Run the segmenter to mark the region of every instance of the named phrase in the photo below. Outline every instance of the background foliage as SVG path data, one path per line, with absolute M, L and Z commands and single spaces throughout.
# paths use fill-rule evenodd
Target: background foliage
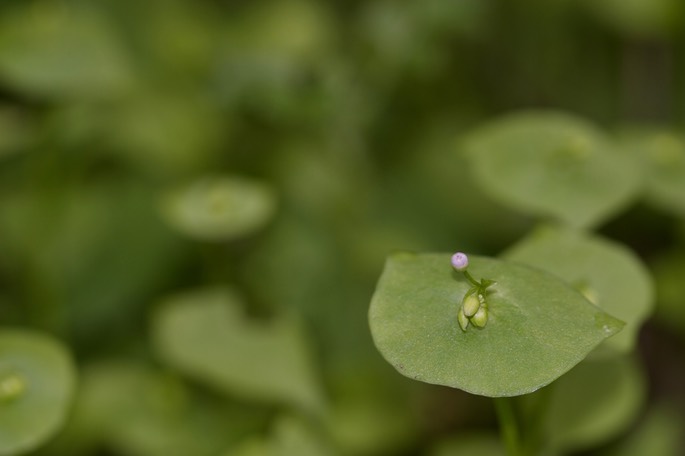
M 498 454 L 491 402 L 457 390 L 414 382 L 398 375 L 373 347 L 367 321 L 368 304 L 386 256 L 397 250 L 451 252 L 457 250 L 495 256 L 525 236 L 540 219 L 572 220 L 633 251 L 646 265 L 656 284 L 656 310 L 646 324 L 630 329 L 639 335 L 633 357 L 609 367 L 570 371 L 580 382 L 563 379 L 549 408 L 548 433 L 565 453 L 581 450 L 602 454 L 681 454 L 685 399 L 685 136 L 685 6 L 678 0 L 505 1 L 501 0 L 352 1 L 270 0 L 257 2 L 213 0 L 7 0 L 0 3 L 0 321 L 5 338 L 0 337 L 0 455 L 23 451 L 38 455 L 405 455 Z M 592 146 L 610 144 L 616 154 L 596 164 L 611 185 L 600 186 L 602 194 L 621 188 L 620 205 L 609 211 L 576 179 L 548 206 L 530 208 L 525 194 L 512 203 L 498 197 L 507 181 L 486 175 L 494 164 L 468 154 L 498 118 L 532 108 L 530 137 L 553 128 L 554 119 L 573 117 L 569 130 L 585 134 Z M 598 403 L 609 389 L 617 399 L 600 407 L 590 428 L 563 403 L 571 396 Z M 9 432 L 6 423 L 17 413 L 60 420 Z M 511 154 L 514 164 L 501 164 L 513 180 L 529 156 Z M 56 401 L 36 401 L 37 385 L 58 391 Z M 42 367 L 21 372 L 28 389 L 17 389 L 16 365 Z M 597 205 L 599 213 L 578 220 L 577 212 Z M 38 373 L 53 362 L 60 377 Z M 566 163 L 551 163 L 551 173 L 568 168 Z M 597 438 L 602 421 L 614 427 Z M 605 417 L 612 410 L 624 410 L 617 420 Z M 523 244 L 508 255 L 527 255 Z M 40 345 L 57 357 L 44 360 Z M 11 335 L 34 342 L 13 344 Z M 25 432 L 20 448 L 13 439 Z

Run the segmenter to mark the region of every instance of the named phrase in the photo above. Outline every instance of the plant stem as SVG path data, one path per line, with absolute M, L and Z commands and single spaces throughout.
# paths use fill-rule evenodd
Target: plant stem
M 501 434 L 506 446 L 508 456 L 523 456 L 521 451 L 519 431 L 514 412 L 512 399 L 507 397 L 502 397 L 500 398 L 494 398 L 494 403 L 500 427 Z
M 535 401 L 532 408 L 528 409 L 528 415 L 523 417 L 524 422 L 526 425 L 523 432 L 522 445 L 525 454 L 541 454 L 545 444 L 545 431 L 544 427 L 551 398 L 556 383 L 552 383 L 534 393 Z
M 482 287 L 481 283 L 475 280 L 467 270 L 463 270 L 465 271 L 462 271 L 464 275 L 474 286 L 478 287 L 480 293 Z

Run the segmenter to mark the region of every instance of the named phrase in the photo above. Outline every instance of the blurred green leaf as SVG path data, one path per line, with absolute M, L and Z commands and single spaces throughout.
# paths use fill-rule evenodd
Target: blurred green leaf
M 640 174 L 632 157 L 621 153 L 605 135 L 583 119 L 559 112 L 532 111 L 515 113 L 493 121 L 476 130 L 467 138 L 465 145 L 477 181 L 492 197 L 525 213 L 557 219 L 573 227 L 585 228 L 594 226 L 606 220 L 630 203 L 638 189 Z
M 195 239 L 214 241 L 230 240 L 248 235 L 262 227 L 274 214 L 276 207 L 275 195 L 267 184 L 247 178 L 234 176 L 223 176 L 219 177 L 205 177 L 169 193 L 162 206 L 163 214 L 171 225 L 179 231 Z
M 636 361 L 629 357 L 625 356 L 603 360 L 583 361 L 548 387 L 552 392 L 543 391 L 521 398 L 525 401 L 536 400 L 536 395 L 550 394 L 548 407 L 544 415 L 543 425 L 549 446 L 562 454 L 595 447 L 612 439 L 630 427 L 637 419 L 646 398 L 646 378 Z
M 606 340 L 598 349 L 627 353 L 633 350 L 641 326 L 651 312 L 653 306 L 654 294 L 650 273 L 635 254 L 623 246 L 603 238 L 569 229 L 548 226 L 539 229 L 507 250 L 502 256 L 508 260 L 520 262 L 540 268 L 559 277 L 582 292 L 587 299 L 610 314 L 624 321 L 626 325 L 621 332 Z
M 226 44 L 231 53 L 239 55 L 245 53 L 297 60 L 304 60 L 319 57 L 331 43 L 333 24 L 328 15 L 327 8 L 320 3 L 309 0 L 272 0 L 253 5 L 241 15 L 233 17 L 234 21 L 230 27 L 226 27 Z
M 29 114 L 21 109 L 13 106 L 0 104 L 0 160 L 4 156 L 24 151 L 29 146 L 34 144 L 37 131 L 35 123 Z
M 148 88 L 134 93 L 129 97 L 120 100 L 104 112 L 105 132 L 109 148 L 129 162 L 153 174 L 163 175 L 167 174 L 183 176 L 206 167 L 216 153 L 230 128 L 229 118 L 219 111 L 212 101 L 202 94 L 180 89 L 166 92 Z
M 383 403 L 372 396 L 360 398 L 346 398 L 333 407 L 327 425 L 328 432 L 338 448 L 344 450 L 344 454 L 353 455 L 369 455 L 389 453 L 393 450 L 398 451 L 411 445 L 416 437 L 416 424 L 412 421 L 411 416 L 403 408 L 404 404 L 393 406 Z
M 580 3 L 598 18 L 625 35 L 647 38 L 656 38 L 668 36 L 676 32 L 683 23 L 683 4 L 678 0 L 586 0 Z
M 70 354 L 61 343 L 44 334 L 28 330 L 1 328 L 0 333 L 0 455 L 12 455 L 24 453 L 34 449 L 53 436 L 63 425 L 72 401 L 76 379 L 75 368 Z
M 664 129 L 642 127 L 622 130 L 619 136 L 622 146 L 637 156 L 645 171 L 646 177 L 646 199 L 655 206 L 666 210 L 678 216 L 685 217 L 685 139 L 682 134 Z
M 682 441 L 685 422 L 681 411 L 676 409 L 673 404 L 656 403 L 645 412 L 639 425 L 622 440 L 611 447 L 604 453 L 610 456 L 640 456 L 644 455 L 677 456 L 682 454 Z
M 137 456 L 214 456 L 228 445 L 234 443 L 263 425 L 264 415 L 257 410 L 222 402 L 215 397 L 207 396 L 189 388 L 175 376 L 138 361 L 128 360 L 101 360 L 84 367 L 73 417 L 63 434 L 49 448 L 49 454 L 92 454 L 93 450 L 104 443 L 119 454 Z
M 506 456 L 506 451 L 504 446 L 496 434 L 491 434 L 475 432 L 467 434 L 461 435 L 448 438 L 437 443 L 427 454 L 427 456 L 470 456 L 474 455 L 491 456 Z
M 579 362 L 603 340 L 619 331 L 624 324 L 591 304 L 582 295 L 552 275 L 517 264 L 479 257 L 471 258 L 469 269 L 473 275 L 497 281 L 486 297 L 489 310 L 488 325 L 481 329 L 471 326 L 464 333 L 457 322 L 457 311 L 471 284 L 453 271 L 448 254 L 397 254 L 388 259 L 371 303 L 369 319 L 374 342 L 384 357 L 403 375 L 425 382 L 449 386 L 484 396 L 513 396 L 529 393 L 553 381 Z
M 184 258 L 181 242 L 156 214 L 155 187 L 137 180 L 103 180 L 87 185 L 65 185 L 60 188 L 17 190 L 5 198 L 0 208 L 0 223 L 3 227 L 0 245 L 5 254 L 0 260 L 0 265 L 23 279 L 11 284 L 15 293 L 19 294 L 32 323 L 66 333 L 80 344 L 74 349 L 92 350 L 102 344 L 115 342 L 112 338 L 118 334 L 128 338 L 120 332 L 140 316 L 143 306 Z
M 410 146 L 412 153 L 402 161 L 400 166 L 394 167 L 383 174 L 379 187 L 378 205 L 373 208 L 373 215 L 391 231 L 415 229 L 415 236 L 428 246 L 427 250 L 438 250 L 452 244 L 456 240 L 462 245 L 485 251 L 493 250 L 493 246 L 506 245 L 523 235 L 529 228 L 529 220 L 488 197 L 477 184 L 468 166 L 468 161 L 463 153 L 455 153 L 452 146 L 463 133 L 465 126 L 459 124 L 450 116 L 432 119 L 416 142 Z M 403 247 L 400 243 L 395 249 L 416 250 L 411 244 Z
M 464 0 L 457 2 L 446 0 L 427 0 L 420 2 L 402 2 L 388 1 L 366 2 L 359 15 L 358 30 L 363 43 L 368 47 L 367 65 L 379 73 L 384 84 L 400 79 L 405 73 L 436 74 L 440 69 L 444 70 L 450 60 L 452 48 L 445 44 L 451 42 L 445 37 L 472 37 L 478 35 L 484 31 L 487 15 L 490 11 L 492 2 L 485 0 L 476 1 Z
M 109 98 L 129 88 L 133 82 L 133 72 L 126 52 L 107 17 L 95 8 L 73 3 L 54 1 L 35 1 L 21 4 L 0 19 L 0 73 L 5 81 L 28 93 L 59 98 L 74 97 Z
M 273 427 L 271 434 L 265 437 L 254 437 L 225 453 L 226 456 L 290 456 L 294 455 L 303 456 L 327 456 L 335 454 L 320 436 L 315 433 L 313 428 L 301 419 L 293 416 L 286 415 L 278 418 Z
M 168 299 L 156 312 L 153 319 L 153 335 L 156 348 L 163 360 L 186 374 L 232 396 L 284 403 L 309 411 L 320 412 L 323 406 L 323 397 L 301 327 L 292 319 L 280 319 L 269 322 L 252 321 L 243 315 L 242 302 L 231 289 L 209 289 L 184 294 Z

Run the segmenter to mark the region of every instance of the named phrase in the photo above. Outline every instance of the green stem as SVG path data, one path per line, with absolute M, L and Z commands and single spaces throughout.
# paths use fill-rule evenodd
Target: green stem
M 478 287 L 479 291 L 479 293 L 482 287 L 481 283 L 475 280 L 470 274 L 467 270 L 463 270 L 465 271 L 462 271 L 465 276 L 474 286 Z
M 541 454 L 545 444 L 544 428 L 548 410 L 555 383 L 552 383 L 532 395 L 536 400 L 533 406 L 529 411 L 528 416 L 524 417 L 524 421 L 527 425 L 524 433 L 523 446 L 525 454 Z
M 494 403 L 500 427 L 501 434 L 506 446 L 508 456 L 523 456 L 521 449 L 519 431 L 514 412 L 512 399 L 507 397 L 502 397 L 500 398 L 494 398 Z

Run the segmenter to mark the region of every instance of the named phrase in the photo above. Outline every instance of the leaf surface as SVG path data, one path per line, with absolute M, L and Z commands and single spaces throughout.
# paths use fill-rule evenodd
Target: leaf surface
M 230 289 L 211 289 L 184 294 L 168 300 L 154 316 L 153 333 L 157 349 L 164 360 L 181 371 L 232 396 L 285 403 L 310 411 L 320 411 L 322 406 L 322 393 L 316 378 L 312 360 L 301 328 L 295 321 L 284 319 L 267 322 L 252 321 L 244 315 L 240 299 Z
M 465 145 L 472 163 L 476 180 L 492 197 L 513 208 L 532 215 L 553 218 L 571 226 L 586 228 L 596 225 L 624 207 L 638 191 L 640 175 L 634 159 L 627 154 L 622 154 L 602 132 L 583 120 L 567 114 L 541 111 L 516 113 L 493 121 L 471 134 Z
M 450 254 L 404 254 L 392 255 L 387 261 L 370 306 L 369 321 L 374 342 L 385 359 L 404 375 L 425 382 L 458 388 L 474 394 L 494 397 L 519 395 L 529 393 L 553 381 L 579 362 L 603 340 L 619 331 L 624 324 L 590 303 L 581 294 L 553 275 L 521 265 L 482 257 L 471 257 L 469 271 L 476 279 L 485 278 L 495 280 L 486 297 L 489 309 L 489 318 L 486 326 L 481 329 L 469 326 L 465 332 L 458 326 L 457 315 L 463 297 L 471 285 L 450 267 Z
M 506 259 L 534 266 L 554 274 L 577 288 L 592 302 L 614 316 L 626 322 L 626 326 L 620 333 L 606 341 L 602 346 L 602 350 L 626 353 L 632 350 L 636 342 L 638 332 L 643 322 L 650 314 L 653 307 L 654 294 L 653 285 L 648 271 L 635 254 L 623 246 L 597 236 L 563 228 L 543 227 L 515 245 L 503 255 Z
M 0 455 L 14 455 L 29 451 L 37 447 L 51 437 L 61 428 L 71 403 L 75 382 L 75 371 L 71 356 L 62 344 L 43 334 L 25 330 L 3 329 L 0 333 Z

